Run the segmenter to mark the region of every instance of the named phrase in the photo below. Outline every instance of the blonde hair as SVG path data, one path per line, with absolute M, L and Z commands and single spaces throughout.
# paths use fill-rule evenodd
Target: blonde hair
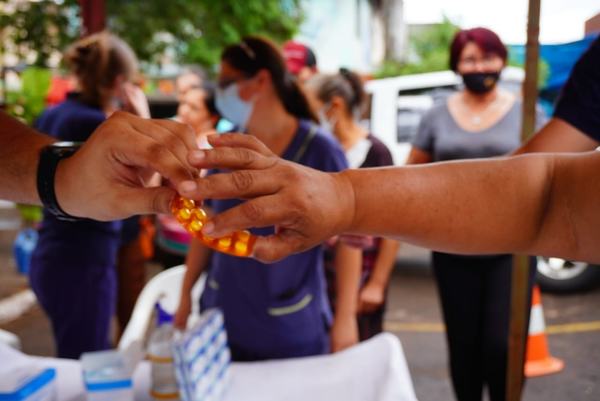
M 138 70 L 138 62 L 133 50 L 123 40 L 108 32 L 104 31 L 86 37 L 72 44 L 64 53 L 64 61 L 71 71 L 77 78 L 80 86 L 82 101 L 94 105 L 104 107 L 108 102 L 117 77 L 122 76 L 129 81 L 135 80 Z

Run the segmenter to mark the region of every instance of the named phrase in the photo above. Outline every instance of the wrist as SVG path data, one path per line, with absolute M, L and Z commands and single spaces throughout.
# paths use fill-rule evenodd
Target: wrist
M 351 170 L 347 170 L 333 174 L 333 176 L 336 181 L 336 192 L 342 195 L 337 198 L 343 202 L 340 209 L 341 211 L 341 216 L 336 233 L 343 233 L 352 231 L 356 224 L 356 195 L 351 176 Z

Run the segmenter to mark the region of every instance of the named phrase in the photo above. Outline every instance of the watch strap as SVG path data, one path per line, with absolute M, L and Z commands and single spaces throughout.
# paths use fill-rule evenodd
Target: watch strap
M 37 172 L 37 186 L 39 198 L 46 209 L 53 215 L 60 220 L 67 221 L 76 221 L 81 219 L 66 213 L 60 206 L 57 199 L 55 191 L 55 180 L 56 170 L 60 161 L 74 154 L 77 149 L 76 147 L 67 147 L 61 148 L 55 145 L 51 145 L 43 148 L 40 153 L 40 157 Z

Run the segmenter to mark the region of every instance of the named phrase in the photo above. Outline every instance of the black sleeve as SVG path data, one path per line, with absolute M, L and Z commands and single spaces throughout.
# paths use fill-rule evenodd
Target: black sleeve
M 592 44 L 579 60 L 574 67 L 567 83 L 563 89 L 553 116 L 562 119 L 595 140 L 600 141 L 600 36 Z
M 389 166 L 393 165 L 393 159 L 391 153 L 385 144 L 376 138 L 371 135 L 369 139 L 371 142 L 371 147 L 368 152 L 364 162 L 360 167 L 376 167 Z

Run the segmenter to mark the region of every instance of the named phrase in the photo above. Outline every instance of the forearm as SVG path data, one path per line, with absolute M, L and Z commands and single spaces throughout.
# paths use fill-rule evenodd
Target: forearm
M 352 232 L 389 236 L 437 250 L 461 253 L 487 253 L 525 251 L 536 240 L 552 185 L 553 157 L 537 155 L 507 159 L 480 160 L 442 163 L 397 168 L 352 170 L 342 173 L 351 183 L 355 197 L 354 216 L 349 228 Z M 378 183 L 374 191 L 373 183 Z
M 393 270 L 398 250 L 400 245 L 398 241 L 386 238 L 382 238 L 378 255 L 369 281 L 378 285 L 384 288 L 387 286 L 391 274 Z
M 198 240 L 194 238 L 191 241 L 185 263 L 186 265 L 186 271 L 182 286 L 182 295 L 190 294 L 193 287 L 200 276 L 205 269 L 209 259 L 211 251 Z
M 0 198 L 17 202 L 31 204 L 40 204 L 36 183 L 37 171 L 40 150 L 45 146 L 55 141 L 53 138 L 41 134 L 12 118 L 0 111 L 0 125 L 1 129 L 0 138 L 0 190 Z
M 362 263 L 362 250 L 340 243 L 336 246 L 336 254 L 334 264 L 336 275 L 336 294 L 335 317 L 337 319 L 350 317 L 354 318 L 357 312 L 358 296 Z

